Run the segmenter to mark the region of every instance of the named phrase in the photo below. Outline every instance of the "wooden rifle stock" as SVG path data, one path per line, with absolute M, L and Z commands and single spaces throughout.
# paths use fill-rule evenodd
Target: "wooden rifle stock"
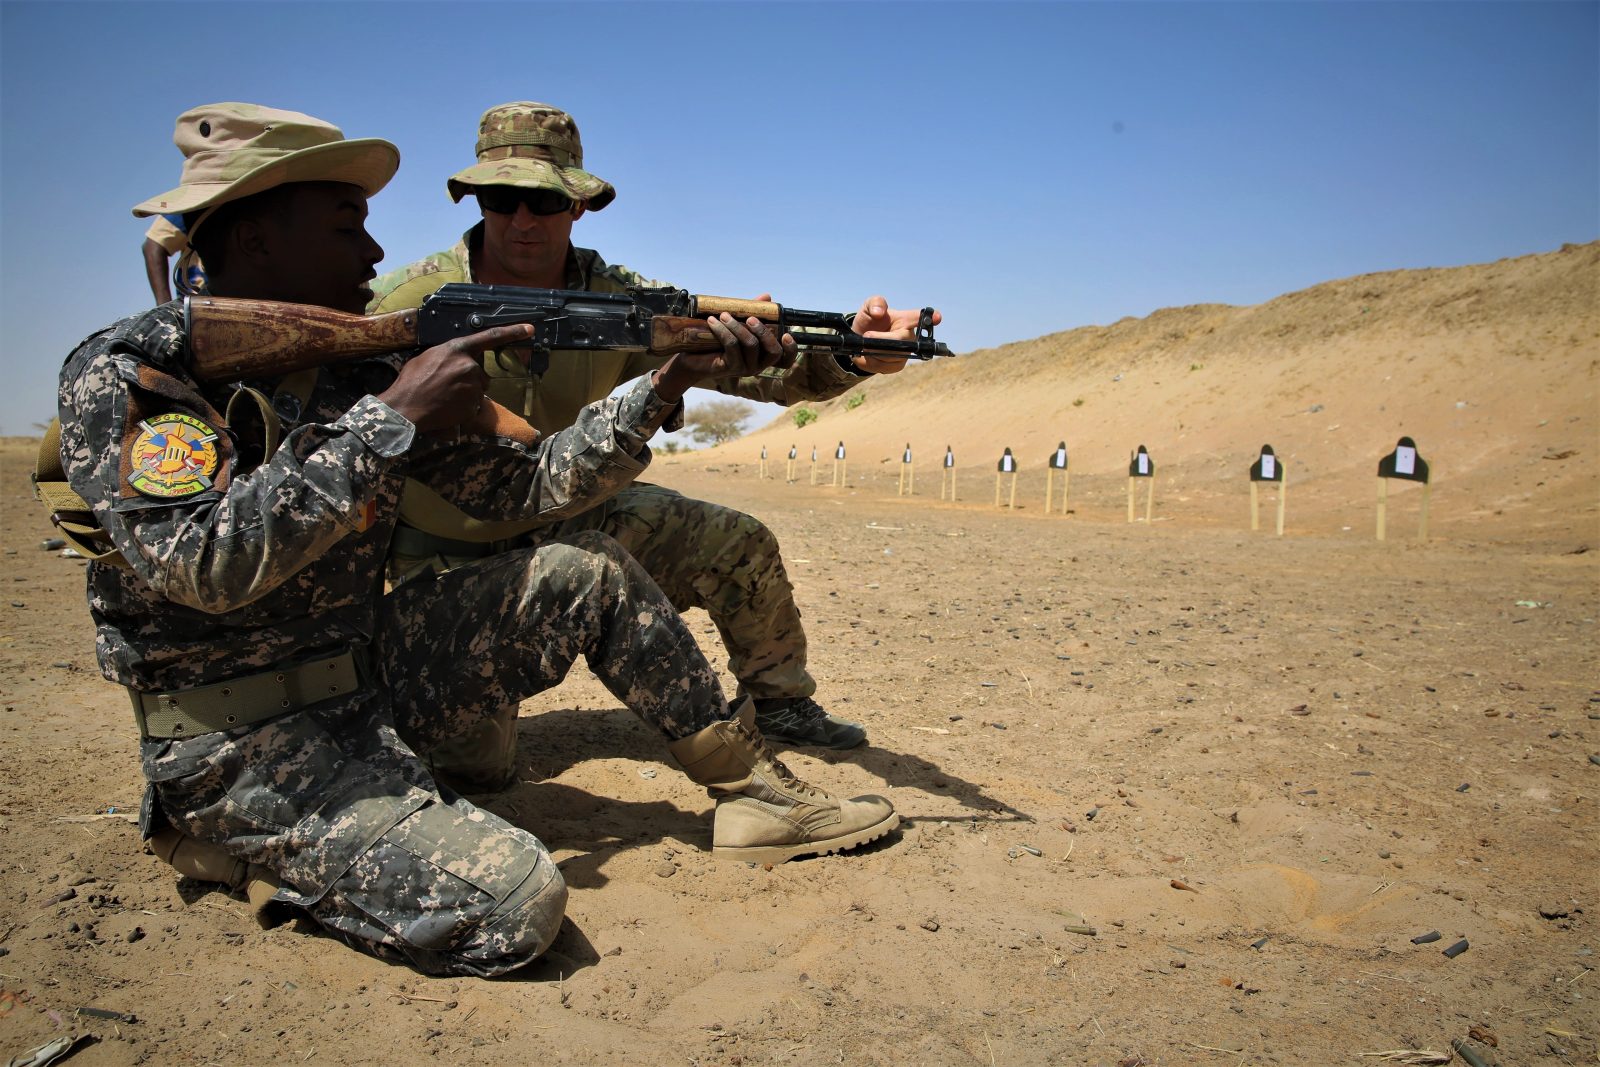
M 417 313 L 413 308 L 372 317 L 312 306 L 260 300 L 195 296 L 187 300 L 186 313 L 193 375 L 202 382 L 219 383 L 255 378 L 272 378 L 323 365 L 415 348 L 417 344 Z M 487 397 L 476 419 L 462 429 L 505 437 L 532 447 L 540 435 L 528 422 Z
M 186 314 L 194 377 L 204 382 L 219 383 L 258 377 L 274 377 L 322 365 L 417 347 L 416 310 L 409 309 L 371 317 L 320 307 L 261 300 L 195 296 L 188 299 Z

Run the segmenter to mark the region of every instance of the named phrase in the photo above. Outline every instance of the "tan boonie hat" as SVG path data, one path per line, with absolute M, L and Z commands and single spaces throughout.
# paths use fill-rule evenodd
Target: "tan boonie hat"
M 548 104 L 523 101 L 500 105 L 486 111 L 481 119 L 476 147 L 478 163 L 452 176 L 446 185 L 451 198 L 458 203 L 474 186 L 495 185 L 553 189 L 585 204 L 589 210 L 600 211 L 616 197 L 616 190 L 608 183 L 582 169 L 582 145 L 576 123 L 569 114 Z
M 178 117 L 173 140 L 185 157 L 180 187 L 137 204 L 132 213 L 138 217 L 189 212 L 219 206 L 291 182 L 333 181 L 357 185 L 370 197 L 386 185 L 399 167 L 399 151 L 392 143 L 379 139 L 345 140 L 340 128 L 304 114 L 243 103 L 219 103 L 195 107 Z

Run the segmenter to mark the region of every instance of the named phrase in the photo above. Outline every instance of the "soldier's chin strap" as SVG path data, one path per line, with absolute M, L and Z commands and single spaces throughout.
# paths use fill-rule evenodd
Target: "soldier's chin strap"
M 184 230 L 185 238 L 192 246 L 193 236 L 210 217 L 224 205 L 234 201 L 223 201 L 203 210 L 196 220 Z

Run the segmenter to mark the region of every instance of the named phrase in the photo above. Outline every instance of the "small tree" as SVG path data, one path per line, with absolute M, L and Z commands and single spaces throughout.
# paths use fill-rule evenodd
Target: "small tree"
M 685 421 L 685 427 L 697 442 L 715 445 L 737 438 L 742 434 L 743 425 L 752 412 L 750 407 L 738 399 L 724 398 L 710 401 L 689 412 Z
M 814 421 L 819 417 L 816 409 L 804 406 L 794 408 L 792 415 L 793 420 L 797 428 L 802 428 Z

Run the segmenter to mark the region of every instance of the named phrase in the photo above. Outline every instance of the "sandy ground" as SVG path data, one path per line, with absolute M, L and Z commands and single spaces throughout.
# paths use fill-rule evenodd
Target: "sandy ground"
M 547 959 L 509 980 L 435 980 L 362 956 L 297 923 L 260 931 L 241 900 L 177 877 L 142 849 L 129 818 L 141 787 L 126 697 L 98 677 L 79 562 L 39 548 L 49 531 L 26 486 L 32 443 L 0 441 L 0 612 L 0 1058 L 64 1035 L 88 1035 L 71 1064 L 655 1062 L 697 1064 L 1380 1064 L 1462 1039 L 1489 1063 L 1595 1063 L 1600 1057 L 1600 976 L 1593 975 L 1600 903 L 1600 591 L 1592 319 L 1568 315 L 1559 325 L 1567 387 L 1539 394 L 1548 412 L 1459 409 L 1448 359 L 1437 362 L 1440 434 L 1420 442 L 1456 479 L 1436 486 L 1431 540 L 1414 540 L 1418 489 L 1395 495 L 1388 543 L 1372 540 L 1373 464 L 1410 423 L 1337 415 L 1364 442 L 1341 467 L 1338 435 L 1321 432 L 1290 449 L 1310 491 L 1290 497 L 1288 537 L 1250 532 L 1243 469 L 1259 447 L 1246 392 L 1223 393 L 1219 409 L 1246 429 L 1189 425 L 1209 455 L 1185 464 L 1177 437 L 1163 449 L 1154 523 L 1125 522 L 1124 434 L 1100 466 L 1084 451 L 1070 516 L 1044 514 L 1041 466 L 1058 433 L 1037 429 L 1019 510 L 994 509 L 992 459 L 964 467 L 960 504 L 941 503 L 931 440 L 914 497 L 897 497 L 897 458 L 915 403 L 894 423 L 890 389 L 926 390 L 910 373 L 852 412 L 825 410 L 819 433 L 874 412 L 884 439 L 839 488 L 796 482 L 757 479 L 753 443 L 785 437 L 783 425 L 713 453 L 658 461 L 653 479 L 761 515 L 781 537 L 826 705 L 870 726 L 869 746 L 846 754 L 792 751 L 796 772 L 837 792 L 885 792 L 905 816 L 903 831 L 867 849 L 765 869 L 710 859 L 708 799 L 665 761 L 662 745 L 583 673 L 523 707 L 519 785 L 482 802 L 546 840 L 572 886 L 568 925 Z M 1086 359 L 1083 383 L 1051 386 L 1069 398 L 1111 381 Z M 1130 392 L 1118 412 L 1162 411 L 1159 392 Z M 720 663 L 708 618 L 690 621 Z M 1450 419 L 1488 420 L 1447 439 Z

